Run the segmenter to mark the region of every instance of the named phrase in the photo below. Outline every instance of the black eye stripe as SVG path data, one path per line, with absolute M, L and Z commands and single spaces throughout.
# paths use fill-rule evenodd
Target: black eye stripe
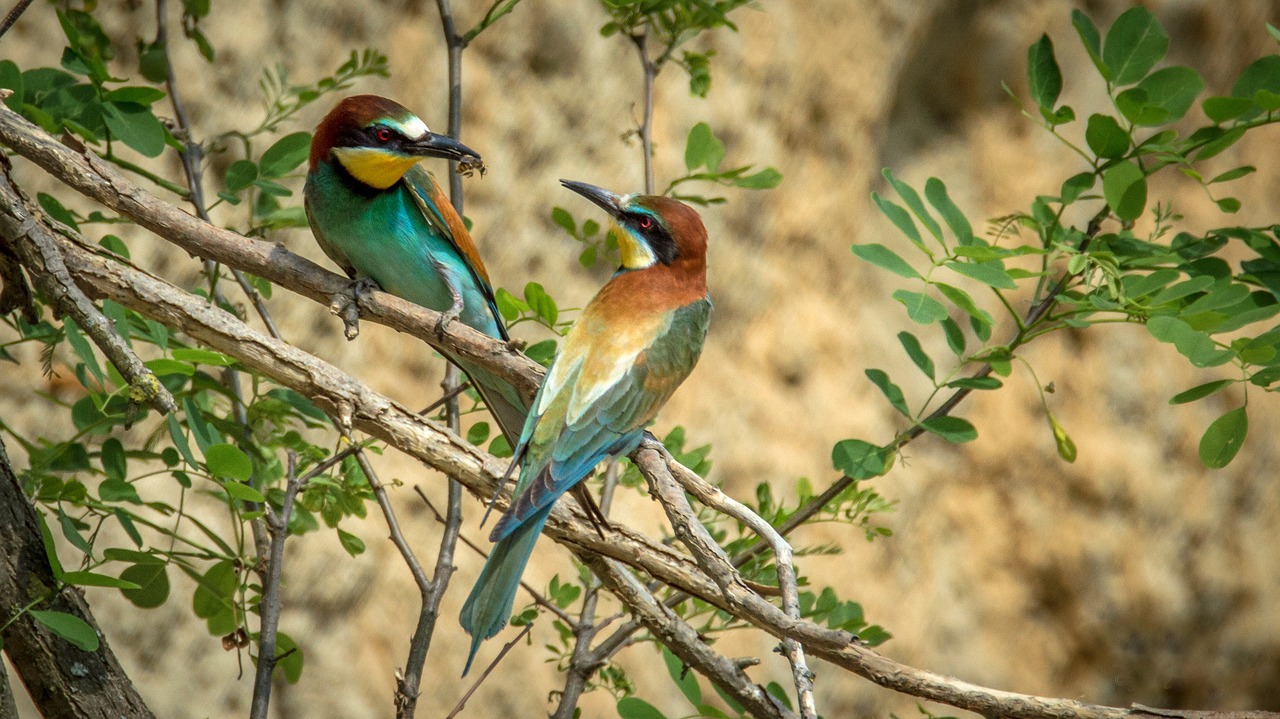
M 638 212 L 630 212 L 626 214 L 628 224 L 632 225 L 645 240 L 659 261 L 669 265 L 679 256 L 679 248 L 663 223 L 654 219 L 650 214 Z

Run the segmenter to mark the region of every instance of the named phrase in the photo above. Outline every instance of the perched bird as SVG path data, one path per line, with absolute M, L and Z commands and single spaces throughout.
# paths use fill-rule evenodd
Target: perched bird
M 621 267 L 585 308 L 564 339 L 536 397 L 511 463 L 521 469 L 512 504 L 492 531 L 490 539 L 496 543 L 461 612 L 460 623 L 473 638 L 465 676 L 481 642 L 495 635 L 507 622 L 524 567 L 556 500 L 584 479 L 603 460 L 628 454 L 640 444 L 645 428 L 698 362 L 712 310 L 706 287 L 706 229 L 695 210 L 667 197 L 631 194 L 622 196 L 588 184 L 561 180 L 563 185 L 598 205 L 611 216 L 621 252 Z
M 385 292 L 444 313 L 440 327 L 456 319 L 489 336 L 506 341 L 509 337 L 497 307 L 489 277 L 471 236 L 439 185 L 418 163 L 426 157 L 447 158 L 470 164 L 479 163 L 479 154 L 454 139 L 431 132 L 423 121 L 397 102 L 375 95 L 357 95 L 342 100 L 318 125 L 313 136 L 304 193 L 307 217 L 319 245 L 354 281 L 351 292 L 358 293 L 361 282 L 371 280 Z M 482 368 L 455 357 L 450 357 L 470 378 L 504 433 L 514 444 L 529 409 L 514 387 Z

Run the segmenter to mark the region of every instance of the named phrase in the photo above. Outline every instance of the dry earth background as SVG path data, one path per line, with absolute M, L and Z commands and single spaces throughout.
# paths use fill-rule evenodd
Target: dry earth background
M 1000 688 L 1119 704 L 1280 709 L 1280 570 L 1274 528 L 1280 521 L 1276 400 L 1252 393 L 1252 430 L 1241 457 L 1225 471 L 1207 472 L 1196 459 L 1196 441 L 1208 422 L 1243 399 L 1234 393 L 1171 409 L 1167 397 L 1210 376 L 1192 371 L 1139 327 L 1117 326 L 1040 341 L 1027 353 L 1043 382 L 1054 382 L 1053 408 L 1080 448 L 1074 466 L 1059 461 L 1030 377 L 1020 370 L 1002 391 L 974 398 L 962 409 L 983 435 L 959 449 L 928 438 L 911 445 L 906 462 L 876 484 L 898 507 L 882 520 L 896 536 L 868 544 L 852 529 L 809 528 L 803 539 L 844 542 L 847 554 L 803 563 L 804 573 L 836 586 L 896 636 L 882 650 L 906 662 Z M 658 185 L 680 171 L 684 135 L 694 122 L 706 119 L 728 144 L 729 160 L 774 165 L 786 179 L 774 192 L 730 191 L 728 204 L 708 211 L 715 320 L 703 362 L 660 419 L 659 430 L 684 424 L 695 442 L 713 442 L 714 478 L 744 497 L 762 480 L 788 489 L 801 475 L 828 482 L 830 445 L 850 435 L 883 441 L 899 426 L 861 370 L 878 365 L 905 382 L 912 374 L 893 335 L 908 322 L 889 294 L 899 283 L 852 258 L 853 241 L 906 245 L 868 201 L 885 165 L 913 183 L 940 176 L 972 218 L 1015 211 L 1080 169 L 1077 159 L 1020 115 L 999 87 L 1004 80 L 1025 96 L 1025 48 L 1045 30 L 1053 34 L 1068 83 L 1064 98 L 1082 116 L 1101 105 L 1100 83 L 1072 81 L 1093 75 L 1069 25 L 1069 10 L 1080 6 L 1105 27 L 1128 2 L 827 0 L 820 2 L 766 2 L 735 14 L 741 30 L 712 36 L 714 85 L 709 100 L 690 99 L 678 69 L 658 79 L 656 135 Z M 552 204 L 590 212 L 554 182 L 563 176 L 633 191 L 642 181 L 637 148 L 619 140 L 636 116 L 641 80 L 630 45 L 595 33 L 604 15 L 594 2 L 529 2 L 482 36 L 466 55 L 464 141 L 483 152 L 491 172 L 466 182 L 468 212 L 496 283 L 513 289 L 537 278 L 566 306 L 581 306 L 605 276 L 580 269 L 576 246 L 548 220 Z M 283 62 L 301 82 L 331 71 L 351 49 L 376 46 L 391 57 L 392 77 L 357 87 L 399 98 L 439 129 L 445 125 L 444 54 L 434 2 L 218 2 L 203 28 L 221 54 L 218 66 L 206 66 L 178 42 L 186 96 L 199 136 L 257 123 L 256 76 L 264 65 Z M 310 535 L 289 544 L 283 628 L 307 651 L 303 681 L 273 698 L 277 717 L 369 717 L 390 715 L 393 671 L 403 663 L 417 595 L 379 520 L 348 526 L 368 540 L 370 552 L 351 560 L 330 533 Z M 250 677 L 237 681 L 237 661 L 189 615 L 190 584 L 179 584 L 169 606 L 140 614 L 112 591 L 89 590 L 106 635 L 158 716 L 221 717 L 247 713 Z M 282 292 L 271 303 L 287 337 L 411 405 L 436 395 L 441 362 L 415 341 L 373 325 L 351 344 L 325 309 Z M 1280 22 L 1280 2 L 1147 2 L 1173 36 L 1171 61 L 1200 68 L 1212 92 L 1225 93 L 1244 64 L 1276 49 L 1263 24 Z M 1273 127 L 1218 160 L 1222 168 L 1250 162 L 1261 170 L 1236 188 L 1247 209 L 1239 219 L 1222 218 L 1189 182 L 1166 185 L 1191 228 L 1274 221 L 1280 170 Z M 538 716 L 559 681 L 540 644 L 552 634 L 545 625 L 531 646 L 519 646 L 469 706 L 466 716 Z M 481 562 L 464 549 L 434 645 L 419 716 L 443 716 L 466 688 L 456 680 L 466 639 L 452 620 Z M 827 717 L 915 715 L 914 702 L 818 664 L 818 705 Z M 19 65 L 56 64 L 61 41 L 51 7 L 34 5 L 0 46 Z M 0 374 L 0 410 L 7 421 L 60 436 L 31 396 L 43 379 L 31 361 Z M 642 695 L 674 717 L 688 712 L 646 645 L 624 654 Z M 440 531 L 406 488 L 397 504 L 420 552 L 433 547 Z M 763 657 L 753 677 L 785 681 L 785 668 L 766 637 L 746 635 L 728 651 Z M 150 2 L 106 2 L 98 13 L 116 30 L 154 26 Z M 442 478 L 390 452 L 380 470 L 442 497 Z M 571 570 L 564 551 L 544 541 L 530 570 L 535 585 Z M 184 255 L 159 249 L 133 252 L 147 266 L 175 279 L 195 267 Z M 634 496 L 621 509 L 657 534 L 661 520 L 646 498 Z M 324 261 L 306 232 L 278 235 L 291 249 Z M 583 716 L 614 716 L 606 694 L 585 699 Z M 488 2 L 458 2 L 461 27 L 471 26 Z M 468 504 L 468 530 L 476 537 L 477 506 Z M 307 129 L 324 113 L 317 106 L 301 119 Z M 161 244 L 138 233 L 135 248 Z

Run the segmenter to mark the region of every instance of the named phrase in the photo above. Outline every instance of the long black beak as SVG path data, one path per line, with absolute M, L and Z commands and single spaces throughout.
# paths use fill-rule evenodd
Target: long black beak
M 464 161 L 469 159 L 480 160 L 479 154 L 465 145 L 449 136 L 428 132 L 419 138 L 407 144 L 406 149 L 414 154 L 426 157 L 437 157 L 451 160 Z
M 616 219 L 622 211 L 622 197 L 612 192 L 593 185 L 581 182 L 561 179 L 560 181 L 563 186 L 581 195 L 600 207 Z

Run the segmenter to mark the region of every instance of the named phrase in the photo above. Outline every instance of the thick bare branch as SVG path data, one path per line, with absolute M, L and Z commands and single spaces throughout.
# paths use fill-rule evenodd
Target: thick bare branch
M 46 554 L 36 510 L 23 492 L 3 445 L 0 441 L 0 613 L 0 619 L 8 621 L 16 612 L 39 599 L 38 609 L 68 613 L 86 622 L 98 635 L 101 643 L 96 651 L 83 651 L 55 634 L 29 614 L 17 618 L 4 629 L 2 637 L 4 649 L 33 702 L 45 717 L 134 717 L 146 719 L 154 716 L 137 692 L 108 645 L 81 594 L 72 587 L 60 587 Z
M 105 317 L 81 290 L 68 272 L 53 235 L 47 226 L 38 221 L 11 180 L 7 161 L 0 158 L 0 239 L 5 240 L 27 268 L 32 280 L 49 301 L 53 303 L 64 316 L 70 316 L 99 347 L 129 383 L 129 399 L 133 402 L 151 404 L 158 412 L 167 413 L 176 410 L 174 398 L 118 334 L 112 322 Z

